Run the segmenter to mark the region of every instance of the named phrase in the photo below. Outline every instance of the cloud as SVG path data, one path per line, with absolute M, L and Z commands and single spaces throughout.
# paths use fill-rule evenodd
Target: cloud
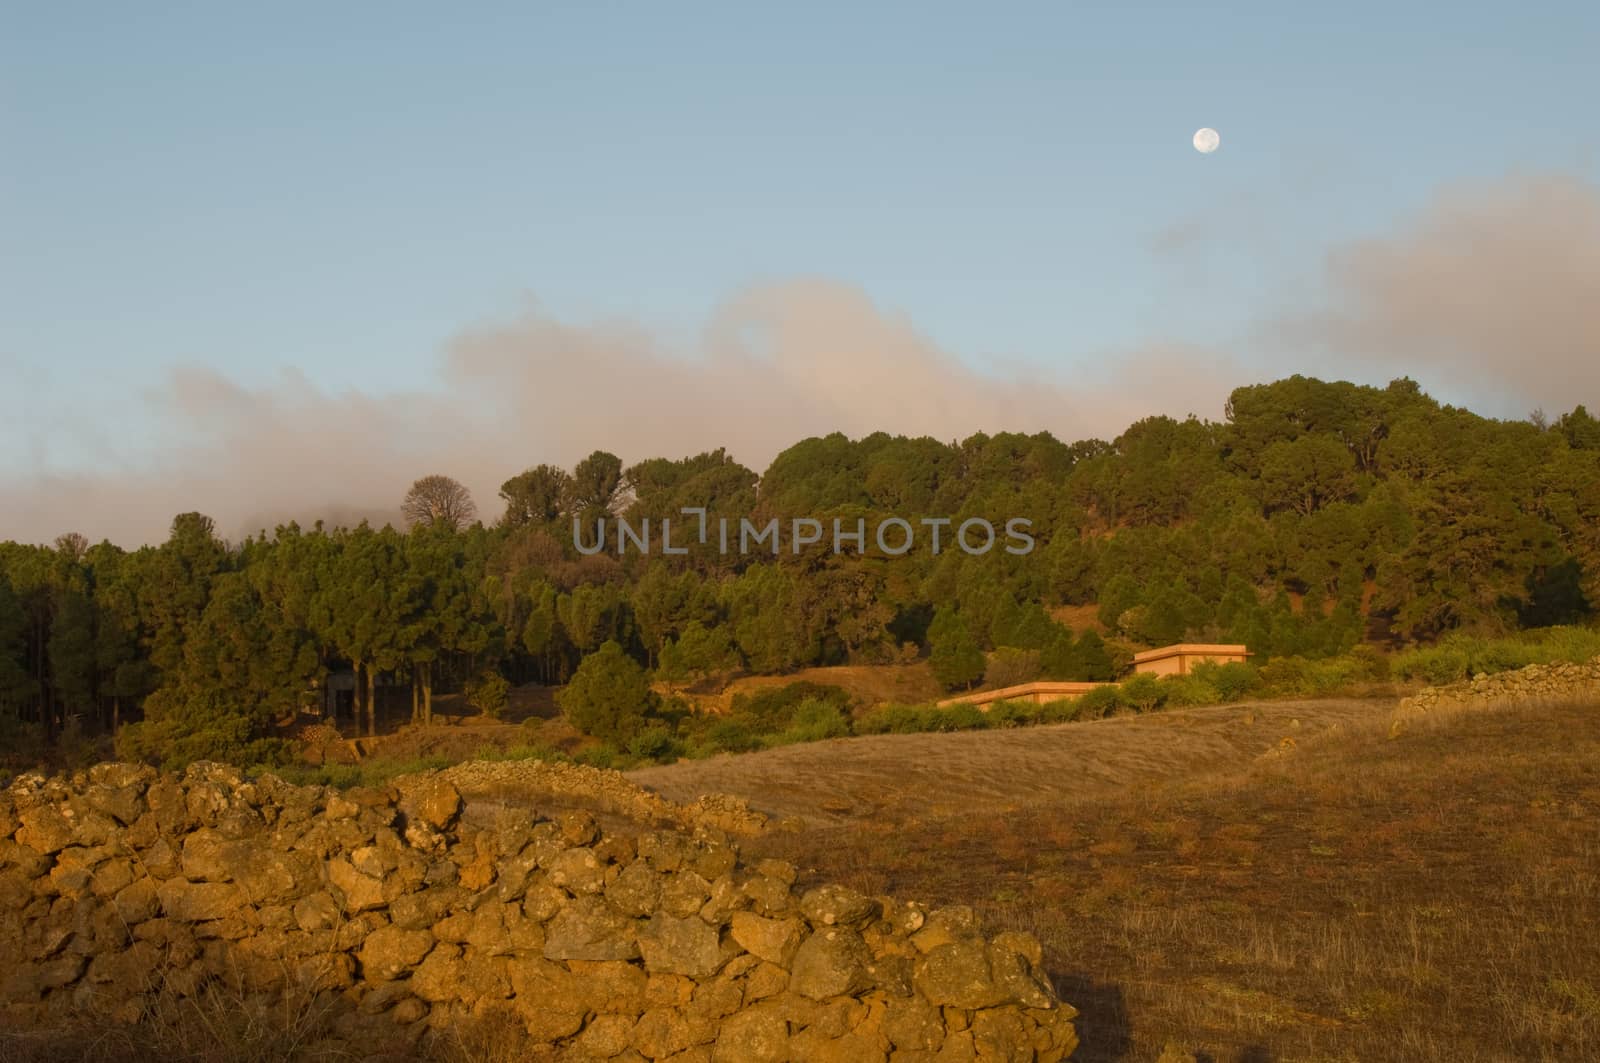
M 1414 221 L 1392 235 L 1350 243 L 1330 250 L 1324 264 L 1326 305 L 1282 317 L 1270 331 L 1291 348 L 1313 348 L 1416 376 L 1429 386 L 1479 396 L 1492 410 L 1517 415 L 1538 404 L 1564 411 L 1576 401 L 1600 399 L 1600 185 L 1567 175 L 1518 175 L 1494 184 L 1444 189 Z
M 1071 352 L 1072 374 L 1033 362 L 982 373 L 855 287 L 820 279 L 791 280 L 739 292 L 714 311 L 689 349 L 679 349 L 634 323 L 570 323 L 538 308 L 463 332 L 441 352 L 436 387 L 410 392 L 330 392 L 290 369 L 264 385 L 247 385 L 200 366 L 177 366 L 144 397 L 144 414 L 161 439 L 155 452 L 131 457 L 110 446 L 127 418 L 94 421 L 67 407 L 41 418 L 18 396 L 31 472 L 0 478 L 0 537 L 44 542 L 69 529 L 127 544 L 161 540 L 174 513 L 199 509 L 233 538 L 284 520 L 393 521 L 407 486 L 422 474 L 446 473 L 467 484 L 486 519 L 496 516 L 498 484 L 522 469 L 543 461 L 569 467 L 593 449 L 610 449 L 628 462 L 722 447 L 759 471 L 783 448 L 811 434 L 885 431 L 955 440 L 977 431 L 1050 431 L 1064 440 L 1114 436 L 1136 419 L 1160 413 L 1218 418 L 1231 387 L 1303 371 L 1384 379 L 1408 373 L 1442 393 L 1477 396 L 1493 411 L 1517 416 L 1538 403 L 1555 412 L 1600 396 L 1600 189 L 1578 178 L 1520 176 L 1489 186 L 1448 190 L 1397 232 L 1334 247 L 1323 261 L 1322 293 L 1308 306 L 1264 312 L 1242 359 L 1180 340 L 1151 341 L 1125 350 Z M 1179 250 L 1192 238 L 1177 228 L 1157 242 Z
M 463 332 L 442 354 L 438 387 L 425 393 L 329 393 L 292 369 L 265 386 L 246 386 L 206 368 L 179 366 L 147 398 L 150 414 L 166 432 L 162 450 L 142 463 L 105 473 L 41 473 L 0 483 L 0 536 L 43 542 L 68 529 L 125 543 L 159 541 L 175 513 L 199 508 L 233 538 L 287 519 L 392 520 L 408 484 L 421 475 L 442 471 L 467 484 L 486 519 L 498 511 L 497 485 L 523 468 L 545 461 L 569 467 L 593 449 L 609 449 L 629 462 L 652 456 L 681 456 L 722 446 L 759 471 L 783 448 L 807 436 L 839 430 L 855 437 L 879 430 L 954 440 L 978 431 L 1051 431 L 1064 439 L 1115 435 L 1131 421 L 1159 410 L 1219 415 L 1224 383 L 1186 372 L 1216 355 L 1172 345 L 1106 356 L 1100 374 L 1074 380 L 1038 366 L 1017 365 L 1000 374 L 979 373 L 854 287 L 823 280 L 796 280 L 743 291 L 713 312 L 694 351 L 671 351 L 645 329 L 626 324 L 570 324 L 534 308 L 512 320 Z

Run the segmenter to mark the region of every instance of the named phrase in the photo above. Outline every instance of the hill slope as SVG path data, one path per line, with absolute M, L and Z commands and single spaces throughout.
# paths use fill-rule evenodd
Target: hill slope
M 1390 740 L 1386 705 L 1335 702 L 1233 707 L 1022 731 L 861 739 L 635 773 L 639 780 L 681 800 L 703 786 L 742 794 L 769 810 L 808 817 L 807 829 L 763 838 L 753 846 L 858 888 L 976 906 L 988 925 L 1025 927 L 1045 940 L 1047 965 L 1065 998 L 1082 1009 L 1080 1060 L 1152 1060 L 1169 1039 L 1211 1061 L 1600 1059 L 1600 712 L 1594 704 L 1568 701 L 1439 715 Z

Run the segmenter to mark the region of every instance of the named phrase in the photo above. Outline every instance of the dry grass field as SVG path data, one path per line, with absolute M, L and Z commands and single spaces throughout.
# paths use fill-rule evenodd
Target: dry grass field
M 1216 1063 L 1310 1060 L 1600 1060 L 1600 712 L 1593 704 L 1538 704 L 1436 717 L 1390 740 L 1387 703 L 1334 701 L 1235 706 L 1030 730 L 857 739 L 637 772 L 633 777 L 678 800 L 712 788 L 747 795 L 757 807 L 807 820 L 806 829 L 769 835 L 750 847 L 793 860 L 812 877 L 939 903 L 971 903 L 991 926 L 1016 926 L 1040 935 L 1063 996 L 1082 1009 L 1080 1060 L 1152 1060 L 1169 1040 Z

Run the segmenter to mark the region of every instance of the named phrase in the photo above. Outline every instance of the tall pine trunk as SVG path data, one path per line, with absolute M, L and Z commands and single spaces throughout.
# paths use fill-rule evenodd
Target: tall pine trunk
M 425 725 L 431 726 L 433 722 L 432 702 L 433 692 L 432 661 L 423 664 L 423 716 Z
M 414 725 L 420 722 L 420 691 L 419 666 L 414 663 L 411 675 L 411 690 L 412 700 L 411 721 Z
M 367 671 L 367 733 L 369 737 L 376 737 L 376 706 L 375 701 L 376 697 L 375 670 L 369 665 Z

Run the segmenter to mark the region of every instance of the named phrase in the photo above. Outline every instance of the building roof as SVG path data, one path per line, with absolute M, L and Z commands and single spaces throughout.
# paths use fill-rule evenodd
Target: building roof
M 1132 661 L 1136 664 L 1159 660 L 1174 656 L 1251 656 L 1245 644 L 1175 644 L 1135 654 Z

